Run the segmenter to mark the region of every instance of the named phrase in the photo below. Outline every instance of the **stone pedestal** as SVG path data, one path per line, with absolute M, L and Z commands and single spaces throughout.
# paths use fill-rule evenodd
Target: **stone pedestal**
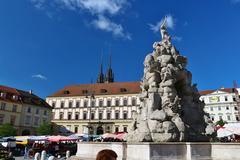
M 76 155 L 81 159 L 87 158 L 88 159 L 95 159 L 98 152 L 104 149 L 110 149 L 116 152 L 118 156 L 118 160 L 238 160 L 240 156 L 240 143 L 211 143 L 205 142 L 201 143 L 185 142 L 149 143 L 83 143 L 81 141 L 78 145 L 78 150 Z

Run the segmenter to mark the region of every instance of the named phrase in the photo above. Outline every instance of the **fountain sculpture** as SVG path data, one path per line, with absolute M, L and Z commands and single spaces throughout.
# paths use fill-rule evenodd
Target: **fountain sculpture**
M 131 130 L 128 135 L 127 140 L 129 142 L 168 142 L 191 141 L 209 141 L 209 137 L 214 131 L 213 127 L 208 116 L 204 111 L 204 103 L 199 100 L 200 95 L 196 84 L 192 84 L 192 73 L 186 69 L 187 62 L 187 58 L 181 55 L 177 49 L 171 44 L 171 36 L 167 33 L 166 18 L 162 24 L 160 29 L 162 40 L 153 44 L 154 51 L 146 56 L 144 63 L 144 75 L 141 83 L 140 106 L 140 110 L 134 118 Z

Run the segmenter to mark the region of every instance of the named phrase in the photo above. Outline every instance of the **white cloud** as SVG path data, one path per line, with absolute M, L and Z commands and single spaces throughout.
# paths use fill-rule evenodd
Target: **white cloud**
M 67 8 L 71 10 L 80 9 L 85 9 L 92 13 L 93 14 L 106 14 L 104 13 L 114 14 L 118 13 L 126 4 L 128 4 L 126 0 L 54 0 L 57 2 L 62 4 Z
M 124 30 L 121 24 L 117 24 L 113 22 L 109 19 L 103 16 L 99 16 L 98 19 L 94 20 L 92 23 L 95 27 L 101 30 L 109 32 L 112 32 L 114 36 L 126 38 L 125 39 L 131 40 L 131 37 L 129 33 L 124 33 Z
M 32 4 L 33 2 L 34 7 L 36 7 L 38 9 L 42 9 L 43 8 L 46 1 L 47 0 L 31 0 Z
M 42 80 L 47 80 L 47 77 L 43 76 L 45 75 L 39 74 L 35 74 L 37 75 L 32 75 L 32 78 L 38 78 Z
M 91 20 L 93 25 L 97 28 L 104 31 L 110 32 L 115 36 L 124 38 L 130 40 L 131 38 L 130 34 L 125 32 L 121 24 L 118 24 L 114 22 L 107 17 L 117 15 L 121 13 L 122 13 L 124 8 L 129 5 L 129 1 L 128 3 L 127 0 L 52 0 L 58 5 L 56 6 L 61 7 L 69 10 L 76 11 L 85 10 L 95 17 L 97 16 L 99 18 L 92 20 Z M 43 6 L 46 0 L 31 0 L 33 3 L 35 7 L 39 8 Z
M 175 25 L 175 21 L 173 17 L 170 15 L 165 16 L 167 17 L 166 22 L 167 27 L 171 29 L 174 29 Z M 154 25 L 155 24 L 149 24 L 151 30 L 156 33 L 157 32 L 159 32 L 161 24 L 163 23 L 164 19 L 163 17 L 161 20 Z
M 86 9 L 90 11 L 91 13 L 96 14 L 102 14 L 106 13 L 113 14 L 117 14 L 123 7 L 123 6 L 127 4 L 127 1 L 125 0 L 76 0 L 74 1 L 78 1 L 78 3 L 81 7 Z

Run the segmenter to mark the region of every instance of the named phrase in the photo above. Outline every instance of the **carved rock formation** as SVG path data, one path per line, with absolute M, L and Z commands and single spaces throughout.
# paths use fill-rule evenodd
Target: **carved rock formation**
M 127 137 L 128 142 L 156 142 L 191 141 L 208 141 L 210 136 L 214 131 L 212 124 L 209 121 L 208 115 L 203 111 L 204 103 L 199 100 L 200 95 L 198 92 L 196 84 L 192 84 L 192 73 L 186 69 L 187 62 L 187 58 L 180 55 L 176 48 L 171 44 L 171 38 L 168 33 L 164 22 L 161 26 L 162 41 L 153 43 L 154 51 L 150 54 L 147 55 L 144 61 L 144 74 L 141 85 L 142 91 L 140 95 L 140 113 L 137 114 L 133 121 L 132 128 Z

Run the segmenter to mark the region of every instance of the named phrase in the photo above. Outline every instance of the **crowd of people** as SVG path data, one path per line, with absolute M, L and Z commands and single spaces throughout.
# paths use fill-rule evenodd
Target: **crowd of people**
M 47 144 L 43 144 L 35 143 L 31 145 L 31 144 L 24 146 L 24 151 L 22 148 L 21 151 L 21 155 L 25 156 L 24 157 L 24 159 L 31 158 L 29 159 L 33 158 L 36 153 L 41 153 L 42 151 L 46 151 L 47 157 L 53 156 L 56 157 L 63 157 L 65 156 L 67 151 L 70 151 L 71 155 L 75 155 L 77 151 L 77 144 L 75 143 L 67 143 L 69 142 L 62 143 L 58 143 L 55 142 Z
M 0 143 L 0 159 L 4 159 L 5 160 L 9 159 L 14 159 L 13 156 L 16 157 L 22 157 L 27 160 L 32 159 L 33 159 L 36 153 L 41 153 L 42 151 L 46 151 L 46 156 L 48 157 L 52 156 L 57 157 L 62 157 L 66 156 L 66 152 L 69 151 L 70 151 L 70 155 L 75 155 L 77 151 L 77 145 L 76 141 L 63 141 L 57 142 L 39 141 L 29 141 L 28 143 L 24 144 L 18 143 L 20 142 L 15 141 L 15 145 L 11 145 L 13 144 L 12 141 L 9 144 L 7 141 L 3 143 Z

